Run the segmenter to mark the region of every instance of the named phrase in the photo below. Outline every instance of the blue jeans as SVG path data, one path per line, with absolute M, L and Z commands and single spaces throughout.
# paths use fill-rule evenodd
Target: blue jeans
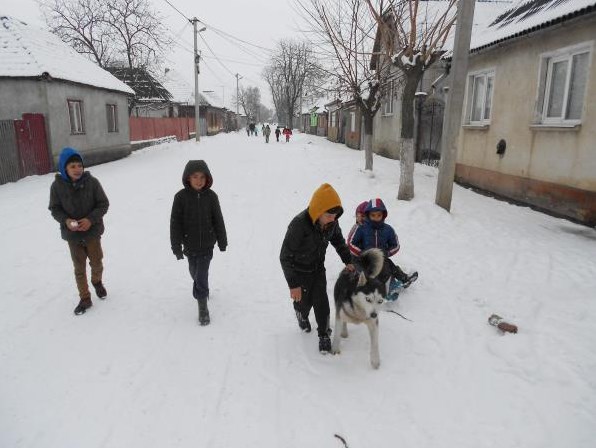
M 213 250 L 208 251 L 193 255 L 187 256 L 189 265 L 190 274 L 193 280 L 193 297 L 198 300 L 207 298 L 209 295 L 208 272 L 211 260 L 213 256 Z

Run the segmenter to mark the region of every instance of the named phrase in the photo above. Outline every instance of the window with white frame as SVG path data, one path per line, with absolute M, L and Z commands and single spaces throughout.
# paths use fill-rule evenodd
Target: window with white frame
M 83 102 L 79 100 L 67 100 L 71 132 L 71 134 L 83 134 L 84 132 L 83 105 Z
M 337 127 L 336 121 L 337 113 L 338 112 L 334 111 L 332 112 L 331 113 L 329 127 Z
M 106 104 L 107 127 L 109 133 L 113 133 L 118 132 L 118 122 L 117 105 L 113 104 Z
M 467 101 L 466 116 L 465 124 L 478 125 L 485 125 L 490 123 L 492 104 L 492 98 L 494 86 L 495 71 L 493 69 L 472 73 L 468 75 Z
M 393 115 L 394 84 L 394 80 L 391 80 L 387 85 L 385 94 L 384 98 L 383 109 L 383 115 Z
M 541 55 L 541 70 L 538 97 L 538 110 L 537 117 L 539 122 L 550 125 L 571 125 L 580 123 L 581 119 L 589 68 L 592 44 L 583 44 L 578 46 L 565 48 L 553 53 Z
M 352 111 L 351 113 L 350 111 L 350 117 L 351 123 L 350 128 L 350 132 L 355 132 L 356 130 L 356 113 Z

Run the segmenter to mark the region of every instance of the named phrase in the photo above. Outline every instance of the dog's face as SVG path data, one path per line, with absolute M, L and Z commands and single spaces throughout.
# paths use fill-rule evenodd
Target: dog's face
M 354 307 L 360 309 L 366 317 L 366 319 L 376 319 L 382 304 L 384 303 L 386 294 L 385 284 L 376 279 L 366 279 L 365 283 L 358 286 L 352 297 Z

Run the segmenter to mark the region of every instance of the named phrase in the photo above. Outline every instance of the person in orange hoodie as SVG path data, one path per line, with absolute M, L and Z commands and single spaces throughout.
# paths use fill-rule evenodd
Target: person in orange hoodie
M 309 314 L 313 307 L 318 329 L 320 353 L 328 353 L 331 349 L 329 322 L 330 309 L 327 292 L 326 271 L 324 266 L 326 249 L 331 242 L 347 269 L 354 270 L 349 249 L 342 234 L 338 221 L 343 212 L 340 198 L 332 186 L 326 183 L 320 186 L 314 193 L 307 208 L 292 219 L 289 225 L 281 248 L 280 259 L 283 272 L 288 285 L 299 328 L 305 332 L 311 332 Z

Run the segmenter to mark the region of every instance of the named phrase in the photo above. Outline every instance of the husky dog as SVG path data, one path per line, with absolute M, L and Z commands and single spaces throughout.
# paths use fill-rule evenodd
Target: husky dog
M 361 254 L 355 264 L 362 268 L 361 272 L 351 272 L 344 270 L 340 275 L 334 287 L 334 295 L 336 312 L 334 337 L 332 343 L 332 353 L 340 354 L 340 337 L 348 338 L 347 323 L 359 324 L 363 323 L 367 325 L 370 335 L 370 361 L 373 368 L 377 369 L 380 365 L 380 361 L 378 341 L 378 315 L 380 307 L 384 303 L 386 294 L 386 284 L 376 278 L 383 268 L 384 260 L 383 252 L 378 249 L 369 249 Z

